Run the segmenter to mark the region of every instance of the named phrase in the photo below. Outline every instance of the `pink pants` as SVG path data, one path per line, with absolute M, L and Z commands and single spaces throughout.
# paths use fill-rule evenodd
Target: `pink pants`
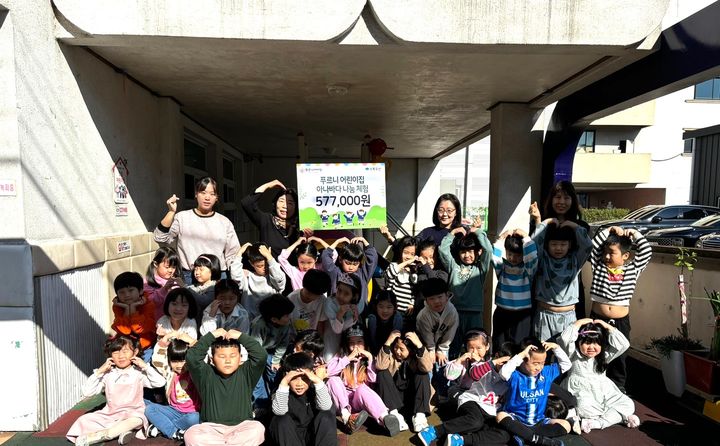
M 185 432 L 184 441 L 187 446 L 209 446 L 218 445 L 249 446 L 258 446 L 263 443 L 265 427 L 259 422 L 252 420 L 247 420 L 235 426 L 228 426 L 216 423 L 207 422 L 192 426 Z
M 338 376 L 334 376 L 329 378 L 326 384 L 330 393 L 333 402 L 339 413 L 344 408 L 349 408 L 352 413 L 358 412 L 362 410 L 366 410 L 370 416 L 374 418 L 380 423 L 382 422 L 382 417 L 389 411 L 377 393 L 365 384 L 362 384 L 354 389 L 347 389 L 342 379 Z

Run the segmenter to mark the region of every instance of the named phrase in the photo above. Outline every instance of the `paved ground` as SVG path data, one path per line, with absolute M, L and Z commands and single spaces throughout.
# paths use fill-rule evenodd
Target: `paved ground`
M 687 394 L 680 401 L 665 392 L 662 378 L 657 370 L 631 359 L 628 361 L 630 368 L 628 387 L 630 394 L 636 401 L 636 411 L 643 424 L 635 431 L 618 425 L 602 431 L 595 431 L 581 436 L 571 435 L 564 438 L 566 446 L 621 446 L 625 445 L 640 446 L 647 446 L 660 444 L 673 446 L 686 445 L 703 445 L 720 446 L 720 425 L 700 415 L 702 400 Z M 69 445 L 63 434 L 78 415 L 99 403 L 103 399 L 94 399 L 80 404 L 42 433 L 18 433 L 7 439 L 8 434 L 0 433 L 0 444 L 7 446 L 23 445 L 32 446 L 42 446 Z M 338 432 L 339 446 L 370 446 L 421 445 L 414 433 L 404 432 L 393 438 L 388 437 L 375 425 L 368 423 L 367 427 L 350 436 Z M 174 446 L 178 444 L 167 439 L 151 439 L 146 441 L 136 440 L 130 444 L 138 446 Z M 441 422 L 436 412 L 429 419 L 433 425 Z M 110 442 L 106 445 L 115 446 L 117 442 Z

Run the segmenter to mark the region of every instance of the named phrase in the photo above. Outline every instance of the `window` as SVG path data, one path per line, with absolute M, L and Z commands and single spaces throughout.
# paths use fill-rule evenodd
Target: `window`
M 720 100 L 720 76 L 695 85 L 695 90 L 694 99 L 705 100 Z
M 691 208 L 683 208 L 683 212 L 681 218 L 683 219 L 694 220 L 698 220 L 706 216 L 705 212 L 701 209 Z
M 577 145 L 576 152 L 582 152 L 589 153 L 594 152 L 595 140 L 595 130 L 589 130 L 583 132 Z
M 188 209 L 195 207 L 195 185 L 196 181 L 203 177 L 208 176 L 207 167 L 207 143 L 193 136 L 186 134 L 184 140 L 184 197 L 183 208 Z
M 672 219 L 677 219 L 679 215 L 679 210 L 678 208 L 671 207 L 662 210 L 655 216 L 662 218 L 663 220 Z
M 223 176 L 222 189 L 223 213 L 235 226 L 237 228 L 239 222 L 237 221 L 238 215 L 237 211 L 236 194 L 235 171 L 236 162 L 229 153 L 224 153 L 222 163 Z
M 693 153 L 694 146 L 695 142 L 695 138 L 692 138 L 684 140 L 684 144 L 683 153 L 685 155 L 689 155 Z

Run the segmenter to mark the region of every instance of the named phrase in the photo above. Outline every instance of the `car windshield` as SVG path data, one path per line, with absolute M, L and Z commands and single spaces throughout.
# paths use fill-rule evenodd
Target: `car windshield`
M 711 215 L 703 218 L 695 222 L 691 225 L 692 227 L 709 228 L 720 228 L 720 214 L 715 215 Z

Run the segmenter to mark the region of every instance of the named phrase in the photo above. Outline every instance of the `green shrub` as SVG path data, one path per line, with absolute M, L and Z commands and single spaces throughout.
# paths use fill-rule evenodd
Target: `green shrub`
M 620 219 L 626 216 L 630 211 L 629 209 L 621 208 L 614 208 L 610 209 L 604 208 L 589 208 L 582 210 L 582 216 L 583 220 L 589 223 L 606 220 Z

